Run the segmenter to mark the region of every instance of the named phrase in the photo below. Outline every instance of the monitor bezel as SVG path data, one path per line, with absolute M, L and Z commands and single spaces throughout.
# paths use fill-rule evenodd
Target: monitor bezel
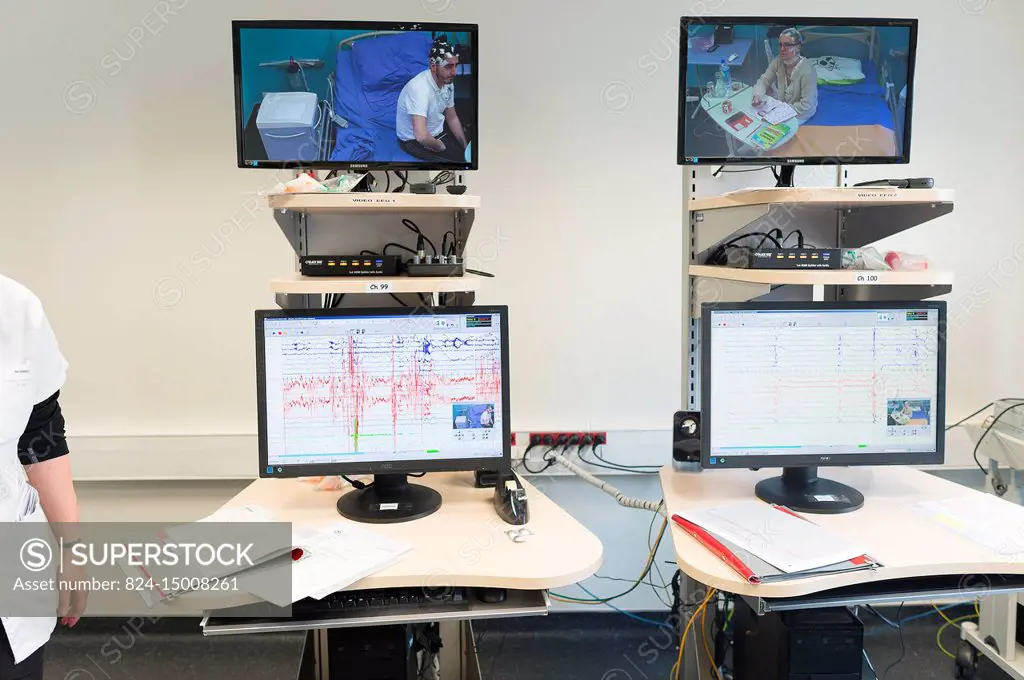
M 364 172 L 398 170 L 425 171 L 466 171 L 477 170 L 479 165 L 479 134 L 473 139 L 472 158 L 469 163 L 458 163 L 391 161 L 354 162 L 348 161 L 317 161 L 312 163 L 297 161 L 257 161 L 255 165 L 244 158 L 243 142 L 246 119 L 242 107 L 242 83 L 241 30 L 250 28 L 265 29 L 365 30 L 429 31 L 464 32 L 472 34 L 470 49 L 472 68 L 469 76 L 474 95 L 475 118 L 478 130 L 480 117 L 479 102 L 479 24 L 443 22 L 400 22 L 335 20 L 233 20 L 232 25 L 232 47 L 236 148 L 236 166 L 243 169 L 338 170 Z
M 808 467 L 841 467 L 854 466 L 943 464 L 944 460 L 945 436 L 947 306 L 944 301 L 908 301 L 900 302 L 878 301 L 770 302 L 703 303 L 701 307 L 700 330 L 700 410 L 701 416 L 700 464 L 703 469 Z M 724 464 L 711 465 L 711 423 L 714 416 L 711 409 L 711 333 L 712 311 L 804 311 L 845 310 L 854 311 L 871 309 L 938 310 L 938 335 L 936 353 L 938 368 L 934 423 L 937 432 L 935 451 L 894 454 L 877 452 L 861 454 L 846 454 L 830 455 L 816 454 L 765 456 L 727 456 Z
M 778 165 L 863 165 L 872 164 L 905 165 L 911 162 L 911 138 L 913 114 L 913 100 L 919 21 L 913 18 L 895 18 L 754 16 L 683 16 L 680 21 L 677 128 L 677 164 L 687 166 L 712 165 L 763 165 L 768 162 Z M 902 149 L 899 156 L 877 156 L 837 157 L 833 156 L 807 157 L 756 156 L 752 157 L 689 157 L 685 155 L 685 130 L 688 120 L 686 112 L 686 91 L 688 60 L 687 41 L 683 38 L 688 35 L 688 26 L 692 24 L 761 24 L 765 23 L 820 26 L 875 27 L 900 26 L 909 27 L 911 31 L 907 59 L 907 97 Z
M 389 307 L 326 309 L 260 310 L 255 311 L 256 353 L 256 381 L 258 424 L 259 478 L 290 478 L 327 475 L 352 475 L 403 474 L 427 472 L 497 471 L 507 475 L 511 470 L 511 436 L 510 413 L 508 307 L 501 305 L 414 307 Z M 271 319 L 320 318 L 343 317 L 357 318 L 450 315 L 498 314 L 501 339 L 502 407 L 502 453 L 501 457 L 457 458 L 417 461 L 387 462 L 329 463 L 281 466 L 275 465 L 272 473 L 266 472 L 269 465 L 266 402 L 266 385 L 265 322 Z

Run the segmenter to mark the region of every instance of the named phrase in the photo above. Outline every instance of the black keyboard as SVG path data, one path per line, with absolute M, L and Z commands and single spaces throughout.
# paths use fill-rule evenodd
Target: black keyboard
M 265 602 L 222 610 L 213 613 L 212 617 L 229 623 L 244 618 L 253 621 L 320 620 L 425 613 L 443 608 L 447 611 L 469 610 L 467 588 L 434 589 L 418 587 L 403 588 L 343 591 L 331 594 L 320 600 L 308 598 L 300 600 L 291 605 L 290 611 Z
M 336 592 L 320 600 L 308 599 L 300 600 L 292 605 L 292 616 L 323 615 L 335 615 L 339 613 L 365 611 L 372 608 L 381 614 L 387 614 L 389 609 L 406 611 L 410 608 L 418 609 L 439 606 L 450 607 L 454 604 L 466 603 L 466 590 L 462 588 L 434 589 L 410 588 L 346 591 Z

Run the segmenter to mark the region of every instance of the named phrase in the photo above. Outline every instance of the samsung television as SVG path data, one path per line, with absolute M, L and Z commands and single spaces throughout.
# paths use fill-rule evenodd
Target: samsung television
M 918 22 L 914 19 L 772 17 L 683 17 L 681 21 L 678 141 L 677 156 L 679 164 L 902 164 L 910 161 L 913 91 Z
M 238 167 L 249 168 L 297 168 L 355 170 L 474 170 L 478 162 L 478 25 L 470 24 L 357 22 L 353 21 L 234 21 L 232 29 Z

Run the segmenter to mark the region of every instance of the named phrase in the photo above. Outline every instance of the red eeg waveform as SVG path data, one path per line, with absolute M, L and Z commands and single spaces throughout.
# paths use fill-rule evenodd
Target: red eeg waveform
M 374 361 L 378 366 L 372 373 L 365 370 L 354 339 L 350 339 L 343 353 L 342 369 L 333 374 L 297 377 L 283 380 L 283 409 L 286 417 L 297 411 L 307 411 L 310 415 L 325 411 L 330 413 L 333 419 L 355 430 L 365 421 L 368 412 L 383 406 L 390 408 L 392 432 L 396 431 L 399 418 L 421 420 L 435 414 L 436 407 L 444 407 L 443 416 L 450 417 L 449 405 L 454 402 L 498 402 L 501 394 L 501 367 L 497 357 L 478 359 L 472 375 L 447 375 L 430 367 L 430 360 L 420 361 L 421 354 L 404 351 L 399 354 L 392 348 L 389 371 L 382 371 L 380 354 L 375 354 Z

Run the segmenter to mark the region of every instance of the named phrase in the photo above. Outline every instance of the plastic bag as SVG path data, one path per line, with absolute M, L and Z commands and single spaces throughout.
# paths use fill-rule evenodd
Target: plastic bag
M 273 194 L 290 193 L 350 192 L 364 178 L 366 174 L 346 175 L 340 175 L 322 182 L 306 173 L 299 176 L 285 183 L 279 183 L 269 193 Z
M 921 271 L 929 268 L 929 260 L 924 256 L 897 251 L 887 251 L 881 252 L 873 247 L 855 249 L 844 249 L 842 257 L 842 266 L 847 269 L 877 271 Z

